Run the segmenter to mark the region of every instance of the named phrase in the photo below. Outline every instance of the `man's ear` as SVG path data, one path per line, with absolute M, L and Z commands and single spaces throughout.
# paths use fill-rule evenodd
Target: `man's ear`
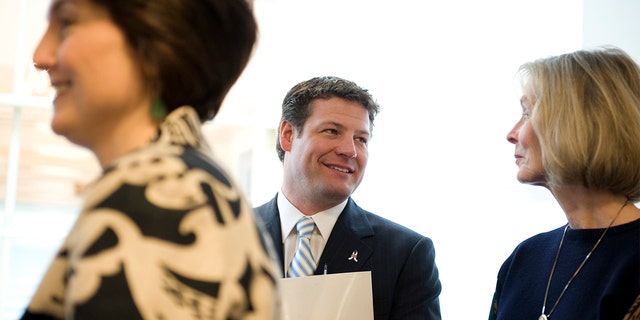
M 279 129 L 279 133 L 278 137 L 281 147 L 284 151 L 289 152 L 291 149 L 292 142 L 294 137 L 294 129 L 290 122 L 289 122 L 285 120 L 281 122 Z

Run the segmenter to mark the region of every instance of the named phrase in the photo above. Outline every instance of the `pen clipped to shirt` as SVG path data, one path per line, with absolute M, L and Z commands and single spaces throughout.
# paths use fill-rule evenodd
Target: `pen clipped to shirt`
M 328 266 L 325 262 L 323 270 L 323 274 L 326 275 L 328 274 Z

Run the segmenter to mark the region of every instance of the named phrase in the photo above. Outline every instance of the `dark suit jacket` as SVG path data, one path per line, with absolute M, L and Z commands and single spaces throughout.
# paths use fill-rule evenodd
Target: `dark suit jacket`
M 441 286 L 435 261 L 435 252 L 432 240 L 405 227 L 362 209 L 350 198 L 345 208 L 338 218 L 319 260 L 315 275 L 323 274 L 324 265 L 327 264 L 328 274 L 363 271 L 371 271 L 375 320 L 396 319 L 408 320 L 413 319 L 427 320 L 441 319 L 439 301 Z M 275 245 L 283 271 L 284 261 L 280 221 L 276 198 L 254 209 L 263 222 Z M 357 261 L 347 259 L 357 250 Z

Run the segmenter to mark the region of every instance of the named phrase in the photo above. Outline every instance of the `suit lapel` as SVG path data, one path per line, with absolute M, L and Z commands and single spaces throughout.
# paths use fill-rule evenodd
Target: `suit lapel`
M 325 264 L 329 273 L 337 273 L 361 271 L 367 265 L 367 261 L 373 252 L 371 244 L 373 240 L 374 232 L 369 222 L 361 208 L 356 205 L 354 201 L 350 198 L 347 205 L 336 222 L 318 263 L 318 267 L 315 274 L 323 274 Z
M 280 223 L 279 211 L 277 207 L 277 203 L 276 196 L 272 200 L 261 206 L 255 209 L 256 213 L 260 216 L 263 221 L 265 228 L 269 234 L 272 240 L 277 256 L 282 272 L 284 269 L 284 260 L 282 239 L 282 235 Z
M 318 263 L 318 266 L 314 274 L 318 275 L 323 274 L 325 264 L 329 273 L 336 273 L 353 272 L 371 269 L 366 264 L 373 251 L 374 232 L 364 212 L 350 197 L 347 205 L 336 222 Z M 281 268 L 284 271 L 284 259 L 279 212 L 275 196 L 271 201 L 255 209 L 263 221 L 266 230 L 272 238 Z

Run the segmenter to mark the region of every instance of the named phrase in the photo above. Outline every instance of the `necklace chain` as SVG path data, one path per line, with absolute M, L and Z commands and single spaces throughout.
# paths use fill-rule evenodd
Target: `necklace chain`
M 590 251 L 583 260 L 571 277 L 567 282 L 564 287 L 548 314 L 545 314 L 547 300 L 551 281 L 558 261 L 559 256 L 565 237 L 569 224 L 565 226 L 563 233 L 551 270 L 546 287 L 541 316 L 540 315 L 539 320 L 547 320 L 551 315 L 559 303 L 564 294 L 569 286 L 585 264 L 591 255 L 596 249 L 607 232 L 629 201 L 626 200 L 613 219 L 607 227 L 603 232 Z

